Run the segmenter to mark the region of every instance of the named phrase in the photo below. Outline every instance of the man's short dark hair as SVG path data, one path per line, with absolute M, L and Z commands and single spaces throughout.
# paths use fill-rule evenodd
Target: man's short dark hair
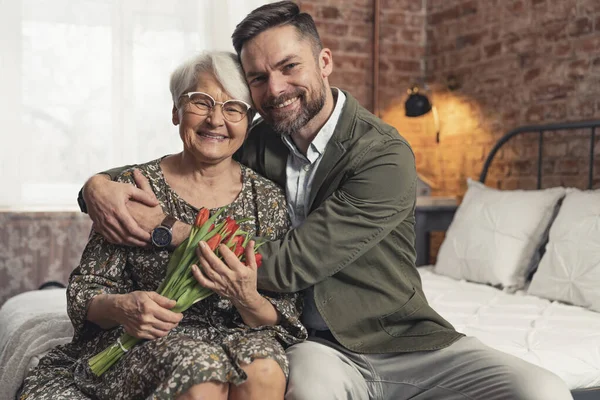
M 232 36 L 233 45 L 239 58 L 244 44 L 266 30 L 276 27 L 288 25 L 294 26 L 297 30 L 300 38 L 308 38 L 312 44 L 313 53 L 317 56 L 323 47 L 314 21 L 310 14 L 301 12 L 297 4 L 291 1 L 282 1 L 262 6 L 254 10 L 243 19 L 236 27 Z

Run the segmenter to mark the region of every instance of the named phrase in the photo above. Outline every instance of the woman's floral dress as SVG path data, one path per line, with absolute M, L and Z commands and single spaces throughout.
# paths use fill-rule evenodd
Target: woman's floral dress
M 246 375 L 240 366 L 262 358 L 271 358 L 278 362 L 287 377 L 288 364 L 284 348 L 306 338 L 306 329 L 300 324 L 301 300 L 297 294 L 280 294 L 261 292 L 276 308 L 281 316 L 280 325 L 251 328 L 244 324 L 240 315 L 230 301 L 215 294 L 198 303 L 184 313 L 184 319 L 166 337 L 140 343 L 128 352 L 110 369 L 100 377 L 94 376 L 88 365 L 89 358 L 114 343 L 124 331 L 121 326 L 106 331 L 86 320 L 86 310 L 91 299 L 100 293 L 122 294 L 138 290 L 155 291 L 164 278 L 170 251 L 112 245 L 93 230 L 79 266 L 72 273 L 67 291 L 69 315 L 76 331 L 71 343 L 53 349 L 26 378 L 20 394 L 20 399 L 80 399 L 85 398 L 116 399 L 171 399 L 196 384 L 208 381 L 228 382 L 236 385 L 245 381 Z M 236 199 L 220 217 L 230 216 L 235 219 L 252 218 L 240 227 L 259 236 L 276 239 L 285 233 L 289 225 L 284 194 L 278 186 L 241 165 L 243 180 L 242 190 Z M 188 224 L 193 224 L 198 210 L 179 197 L 164 180 L 159 159 L 136 167 L 148 178 L 164 212 Z M 132 171 L 127 169 L 117 180 L 133 183 Z

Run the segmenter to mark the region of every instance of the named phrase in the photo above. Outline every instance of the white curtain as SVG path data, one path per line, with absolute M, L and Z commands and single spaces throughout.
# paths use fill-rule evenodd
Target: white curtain
M 0 209 L 76 209 L 76 196 L 79 188 L 92 173 L 115 166 L 145 161 L 182 150 L 177 128 L 171 124 L 171 101 L 168 86 L 170 72 L 182 61 L 198 51 L 209 49 L 233 50 L 230 37 L 236 24 L 253 9 L 270 1 L 258 0 L 0 0 Z

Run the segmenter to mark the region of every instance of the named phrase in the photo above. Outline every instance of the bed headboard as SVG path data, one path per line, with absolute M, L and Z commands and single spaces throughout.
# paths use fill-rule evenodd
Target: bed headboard
M 584 130 L 589 132 L 590 138 L 589 166 L 588 169 L 588 189 L 592 189 L 593 185 L 594 167 L 594 149 L 597 127 L 600 127 L 600 120 L 592 120 L 588 121 L 556 123 L 543 125 L 535 125 L 518 127 L 504 135 L 494 146 L 486 158 L 479 180 L 480 182 L 485 183 L 489 168 L 498 150 L 511 139 L 518 135 L 522 135 L 538 134 L 538 140 L 537 185 L 537 189 L 541 189 L 542 177 L 542 167 L 544 136 L 545 132 L 560 131 L 575 131 Z

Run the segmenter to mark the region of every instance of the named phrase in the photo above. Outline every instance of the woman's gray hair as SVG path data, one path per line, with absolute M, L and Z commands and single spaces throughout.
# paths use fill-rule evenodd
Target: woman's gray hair
M 171 75 L 170 82 L 170 90 L 174 104 L 177 106 L 180 96 L 194 88 L 198 82 L 198 75 L 203 72 L 207 72 L 213 74 L 224 89 L 226 93 L 234 99 L 242 100 L 252 105 L 250 93 L 245 80 L 241 66 L 235 54 L 231 52 L 221 51 L 210 51 L 201 53 L 189 59 L 176 68 Z

